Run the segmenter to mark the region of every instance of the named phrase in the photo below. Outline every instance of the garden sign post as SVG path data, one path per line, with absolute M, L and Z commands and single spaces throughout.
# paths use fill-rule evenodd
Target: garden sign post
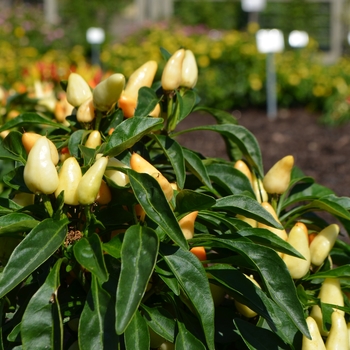
M 284 39 L 283 34 L 280 30 L 276 29 L 272 29 L 268 30 L 264 29 L 260 29 L 256 34 L 257 46 L 259 52 L 267 54 L 266 61 L 266 82 L 267 104 L 267 115 L 270 120 L 276 119 L 277 115 L 277 104 L 276 81 L 276 74 L 274 58 L 274 53 L 283 51 L 284 47 Z

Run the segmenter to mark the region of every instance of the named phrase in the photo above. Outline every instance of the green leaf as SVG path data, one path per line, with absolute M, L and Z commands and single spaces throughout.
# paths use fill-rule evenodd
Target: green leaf
M 192 89 L 185 91 L 184 95 L 177 94 L 177 98 L 181 101 L 180 106 L 180 110 L 177 121 L 178 123 L 185 119 L 192 111 L 197 101 L 198 97 L 196 93 Z
M 260 177 L 263 177 L 264 173 L 263 168 L 261 151 L 260 150 L 259 145 L 254 135 L 244 127 L 239 125 L 227 124 L 223 124 L 221 125 L 201 126 L 193 128 L 186 130 L 186 132 L 203 130 L 207 130 L 217 132 L 224 136 L 229 140 L 235 143 L 245 157 L 250 166 L 255 169 Z
M 198 339 L 191 333 L 187 330 L 185 326 L 182 322 L 178 321 L 177 323 L 178 327 L 178 334 L 176 338 L 175 346 L 175 350 L 184 350 L 182 349 L 191 350 L 205 350 L 206 348 L 199 339 Z
M 56 128 L 60 128 L 66 131 L 70 131 L 70 128 L 63 125 L 63 124 L 52 121 L 52 120 L 42 116 L 36 113 L 30 112 L 26 112 L 24 113 L 19 115 L 15 118 L 10 120 L 0 127 L 0 132 L 11 129 L 15 127 L 21 127 L 26 126 L 31 124 L 44 125 L 48 125 Z
M 146 290 L 149 280 L 154 269 L 158 253 L 159 243 L 158 236 L 151 228 L 139 226 L 132 226 L 127 230 L 125 234 L 121 252 L 121 270 L 116 295 L 116 330 L 118 334 L 122 334 L 128 326 L 140 304 L 142 298 Z
M 93 233 L 87 237 L 83 237 L 75 243 L 73 247 L 74 255 L 77 261 L 84 267 L 94 275 L 102 282 L 106 282 L 108 278 L 108 272 L 105 263 L 102 249 L 102 245 L 101 241 L 99 237 L 96 233 Z
M 139 311 L 136 311 L 130 323 L 126 329 L 124 334 L 125 344 L 126 350 L 140 350 L 149 349 L 150 345 L 150 338 L 147 323 L 145 319 L 141 315 Z
M 61 318 L 60 307 L 58 302 L 57 293 L 60 283 L 60 268 L 62 263 L 62 259 L 59 259 L 50 272 L 44 283 L 37 291 L 30 300 L 23 315 L 21 326 L 21 336 L 23 349 L 31 350 L 32 349 L 61 349 L 63 345 L 63 327 Z
M 145 305 L 141 304 L 143 310 L 143 314 L 149 326 L 153 331 L 161 336 L 168 341 L 172 343 L 174 342 L 175 327 L 176 323 L 172 315 L 163 308 L 157 307 L 152 308 Z
M 298 202 L 305 201 L 313 200 L 327 195 L 333 194 L 333 191 L 324 186 L 314 183 L 307 182 L 305 183 L 299 183 L 294 186 L 291 190 L 287 198 L 282 201 L 281 210 L 282 210 Z
M 136 172 L 128 169 L 128 174 L 131 186 L 138 201 L 144 210 L 147 216 L 153 221 L 160 226 L 161 229 L 177 244 L 187 250 L 188 245 L 176 218 L 164 195 L 164 194 L 157 181 L 151 175 Z
M 68 220 L 65 218 L 58 220 L 48 218 L 41 222 L 33 229 L 28 234 L 15 249 L 3 271 L 0 275 L 0 299 L 4 296 L 27 277 L 38 267 L 48 259 L 61 245 L 66 237 Z
M 343 265 L 345 266 L 335 267 L 332 270 L 317 272 L 311 275 L 306 276 L 305 279 L 308 280 L 316 279 L 331 278 L 346 278 L 350 277 L 350 265 Z
M 159 99 L 155 93 L 151 88 L 147 87 L 141 87 L 138 92 L 138 96 L 137 107 L 136 106 L 134 117 L 138 118 L 139 117 L 147 117 L 154 109 L 158 103 Z
M 233 240 L 213 237 L 212 239 L 217 242 L 221 242 L 225 246 L 235 251 L 250 260 L 254 265 L 262 278 L 270 296 L 291 319 L 300 331 L 307 336 L 309 336 L 309 331 L 304 316 L 302 306 L 298 298 L 295 285 L 285 264 L 275 251 L 269 248 L 244 240 Z
M 91 287 L 88 294 L 79 322 L 79 348 L 82 350 L 90 350 L 101 349 L 112 350 L 117 347 L 118 337 L 114 328 L 115 319 L 114 308 L 114 303 L 109 293 L 104 290 L 100 284 L 96 276 L 92 275 Z
M 9 159 L 12 159 L 16 161 L 18 161 L 24 164 L 26 163 L 27 155 L 22 143 L 22 133 L 21 133 L 17 131 L 11 131 L 5 138 L 3 141 L 2 145 L 7 151 L 11 153 L 12 157 Z M 0 152 L 0 156 L 1 158 L 1 154 Z
M 205 185 L 209 188 L 212 188 L 212 185 L 209 176 L 205 167 L 202 161 L 198 155 L 194 152 L 188 149 L 183 148 L 183 153 L 185 158 L 186 166 L 190 171 L 192 173 Z
M 108 254 L 109 254 L 115 258 L 115 259 L 119 259 L 121 255 L 122 241 L 120 235 L 116 235 L 109 241 L 105 243 L 103 243 L 103 250 Z
M 233 321 L 236 327 L 237 331 L 240 335 L 249 350 L 267 350 L 290 349 L 276 334 L 267 329 L 261 328 L 256 326 L 251 323 L 239 318 L 235 318 Z
M 22 213 L 11 213 L 0 217 L 0 235 L 7 234 L 25 232 L 29 231 L 35 227 L 39 222 L 31 217 L 32 216 Z
M 213 209 L 226 210 L 246 217 L 251 218 L 267 225 L 275 227 L 280 229 L 284 229 L 283 228 L 280 223 L 279 223 L 273 218 L 271 214 L 266 211 L 256 200 L 248 196 L 244 195 L 231 195 L 218 199 Z
M 238 123 L 236 118 L 230 113 L 223 110 L 212 108 L 201 106 L 197 106 L 194 108 L 194 112 L 197 111 L 203 111 L 208 113 L 212 115 L 216 120 L 218 124 L 232 124 L 237 125 Z
M 130 148 L 144 136 L 148 134 L 152 131 L 158 130 L 162 127 L 163 123 L 163 119 L 159 118 L 152 118 L 149 117 L 145 118 L 130 118 L 125 120 L 116 127 L 113 133 L 110 137 L 105 147 L 104 154 L 112 157 L 116 156 L 121 153 L 126 149 Z
M 350 215 L 349 210 L 345 209 L 343 206 L 343 199 L 336 196 L 337 195 L 329 194 L 331 195 L 324 196 L 318 199 L 313 201 L 304 207 L 305 210 L 312 209 L 316 209 L 322 211 L 324 211 L 347 220 L 350 220 Z
M 23 176 L 24 170 L 24 166 L 22 165 L 15 168 L 4 176 L 3 178 L 3 182 L 9 187 L 21 192 L 25 192 L 30 193 L 30 192 L 26 185 L 25 185 Z
M 236 169 L 231 165 L 223 164 L 212 164 L 207 167 L 207 171 L 209 176 L 213 182 L 223 188 L 231 194 L 239 194 L 246 191 L 251 193 L 253 198 L 255 198 L 254 191 L 252 187 L 248 178 L 240 171 Z
M 176 211 L 181 214 L 198 210 L 208 209 L 215 205 L 216 201 L 213 197 L 200 193 L 190 190 L 180 190 L 176 197 Z
M 165 154 L 169 160 L 174 170 L 178 187 L 182 189 L 184 186 L 186 175 L 185 162 L 183 153 L 182 148 L 176 141 L 167 136 L 163 135 L 158 135 L 154 134 L 153 137 L 158 143 L 162 148 Z
M 80 157 L 80 152 L 79 145 L 81 145 L 84 137 L 87 133 L 87 131 L 82 129 L 78 130 L 77 130 L 70 135 L 68 143 L 69 152 L 73 157 L 78 158 Z
M 214 305 L 208 282 L 207 276 L 202 264 L 196 256 L 187 250 L 162 245 L 161 249 L 161 253 L 165 261 L 177 279 L 181 287 L 197 312 L 204 332 L 208 348 L 213 349 L 215 348 L 214 341 Z
M 261 228 L 244 228 L 246 229 L 239 230 L 238 233 L 240 235 L 248 238 L 252 241 L 258 244 L 266 246 L 283 253 L 303 259 L 305 258 L 294 248 L 287 242 L 282 239 L 278 236 L 267 229 Z

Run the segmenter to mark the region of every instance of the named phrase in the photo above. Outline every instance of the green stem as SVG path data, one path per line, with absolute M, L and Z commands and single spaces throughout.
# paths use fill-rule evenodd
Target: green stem
M 95 123 L 95 130 L 99 130 L 99 127 L 101 122 L 102 116 L 103 118 L 103 113 L 101 111 L 97 110 L 96 114 Z
M 51 217 L 53 216 L 53 209 L 52 204 L 48 196 L 49 195 L 43 194 L 42 193 L 41 198 L 44 204 L 46 210 L 50 218 Z
M 85 236 L 88 236 L 89 231 L 89 227 L 91 219 L 90 205 L 86 205 L 84 206 L 85 226 L 83 231 L 83 235 Z

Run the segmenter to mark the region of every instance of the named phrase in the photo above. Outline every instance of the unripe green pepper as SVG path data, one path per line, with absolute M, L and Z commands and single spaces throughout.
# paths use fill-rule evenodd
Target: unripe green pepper
M 349 340 L 347 327 L 345 319 L 344 314 L 340 313 L 339 310 L 335 310 L 332 314 L 331 319 L 332 323 L 329 334 L 326 340 L 326 350 L 349 350 Z
M 182 65 L 182 77 L 181 81 L 180 86 L 192 89 L 194 88 L 197 82 L 198 78 L 198 69 L 195 57 L 192 51 L 190 50 L 185 50 L 185 54 Z
M 66 94 L 67 99 L 68 103 L 75 107 L 78 107 L 92 96 L 91 90 L 88 84 L 87 83 L 79 74 L 75 73 L 71 73 L 68 78 L 68 82 Z
M 77 160 L 73 157 L 68 157 L 64 162 L 59 172 L 59 183 L 58 187 L 55 192 L 56 198 L 64 190 L 64 203 L 68 205 L 79 205 L 77 190 L 79 184 L 82 177 L 82 174 L 80 166 Z
M 265 176 L 263 180 L 263 184 L 265 189 L 268 193 L 275 194 L 282 194 L 286 191 L 290 184 L 291 172 L 294 165 L 294 158 L 291 154 L 281 159 L 276 163 L 272 167 Z
M 52 160 L 49 142 L 45 136 L 41 136 L 36 142 L 33 147 L 29 153 L 28 157 L 27 162 L 24 168 L 24 173 L 23 175 L 24 181 L 29 190 L 36 194 L 41 193 L 46 194 L 50 194 L 54 192 L 57 188 L 59 183 L 58 174 L 55 166 Z
M 163 90 L 168 91 L 176 90 L 180 86 L 182 79 L 182 66 L 185 55 L 185 49 L 179 49 L 171 56 L 164 67 L 161 79 L 161 83 Z
M 307 323 L 311 339 L 307 338 L 304 334 L 303 336 L 302 343 L 302 349 L 300 350 L 326 350 L 326 348 L 324 342 L 320 333 L 316 322 L 313 318 L 309 316 L 309 317 L 306 318 L 306 323 Z
M 311 259 L 312 264 L 316 266 L 320 266 L 324 261 L 330 252 L 334 245 L 339 233 L 339 226 L 336 224 L 331 224 L 318 233 L 312 241 L 310 245 Z
M 305 259 L 298 258 L 290 255 L 284 254 L 283 259 L 293 279 L 299 279 L 305 276 L 310 269 L 311 259 L 309 246 L 308 233 L 307 227 L 302 222 L 297 222 L 293 227 L 290 232 L 288 236 L 287 242 L 301 254 Z
M 77 189 L 78 199 L 79 203 L 83 205 L 90 205 L 94 202 L 99 191 L 104 173 L 107 166 L 108 161 L 108 157 L 102 157 L 97 159 L 93 165 L 89 168 L 83 176 L 80 181 Z
M 105 112 L 109 111 L 112 107 L 118 100 L 124 88 L 125 84 L 125 79 L 124 75 L 119 73 L 115 73 L 110 76 L 106 79 L 102 81 L 94 88 L 93 93 L 93 102 L 95 109 L 100 111 Z

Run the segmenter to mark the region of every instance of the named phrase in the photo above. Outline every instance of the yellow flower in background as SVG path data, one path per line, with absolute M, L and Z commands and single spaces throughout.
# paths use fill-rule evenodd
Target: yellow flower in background
M 17 38 L 21 38 L 25 35 L 25 31 L 24 28 L 23 28 L 19 26 L 14 29 L 14 34 Z
M 263 84 L 261 80 L 258 75 L 254 74 L 251 74 L 249 77 L 249 84 L 252 90 L 257 91 L 261 90 L 263 86 Z
M 296 74 L 290 74 L 288 78 L 288 83 L 293 86 L 295 86 L 299 84 L 301 80 L 300 76 Z
M 204 68 L 208 67 L 210 63 L 210 60 L 208 56 L 204 55 L 198 57 L 197 62 L 199 67 Z

